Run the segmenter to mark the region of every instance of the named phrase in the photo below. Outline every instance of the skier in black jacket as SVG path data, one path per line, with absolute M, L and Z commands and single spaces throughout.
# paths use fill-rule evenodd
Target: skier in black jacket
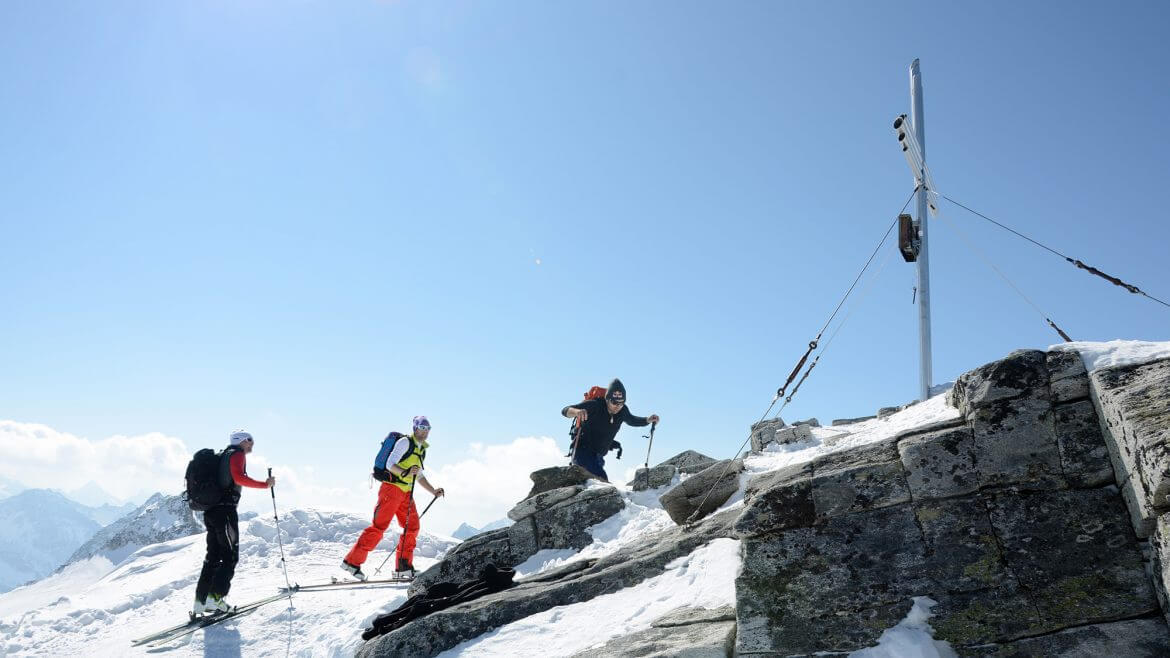
M 617 433 L 623 423 L 635 427 L 640 427 L 659 422 L 659 416 L 652 414 L 647 417 L 639 417 L 632 414 L 626 406 L 626 391 L 621 381 L 615 378 L 608 388 L 604 399 L 587 400 L 564 407 L 561 412 L 564 417 L 580 419 L 581 427 L 579 437 L 573 455 L 573 463 L 578 464 L 607 483 L 608 477 L 604 469 L 604 457 L 612 447 Z

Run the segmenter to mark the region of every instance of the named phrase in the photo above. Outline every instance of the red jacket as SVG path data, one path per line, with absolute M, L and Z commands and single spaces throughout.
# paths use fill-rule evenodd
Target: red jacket
M 246 474 L 246 464 L 245 453 L 241 450 L 231 455 L 229 462 L 229 468 L 232 480 L 238 486 L 254 488 L 267 488 L 266 482 L 253 479 Z

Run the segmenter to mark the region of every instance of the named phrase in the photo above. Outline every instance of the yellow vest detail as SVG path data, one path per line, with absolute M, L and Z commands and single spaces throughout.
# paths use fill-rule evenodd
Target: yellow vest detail
M 405 437 L 410 442 L 410 446 L 405 457 L 395 464 L 399 468 L 406 471 L 416 465 L 422 468 L 426 454 L 427 444 L 417 442 L 412 435 Z M 402 476 L 392 474 L 392 482 L 390 483 L 408 493 L 412 488 L 416 476 L 404 473 Z

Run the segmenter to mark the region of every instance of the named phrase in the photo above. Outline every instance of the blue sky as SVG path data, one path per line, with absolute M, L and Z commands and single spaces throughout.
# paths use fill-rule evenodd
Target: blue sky
M 0 225 L 4 257 L 0 262 L 0 417 L 89 438 L 161 432 L 193 447 L 218 444 L 239 425 L 258 434 L 257 451 L 278 464 L 314 465 L 323 482 L 363 477 L 381 436 L 422 412 L 433 418 L 436 465 L 474 457 L 470 444 L 505 444 L 524 436 L 566 437 L 559 409 L 591 386 L 622 376 L 635 413 L 663 415 L 652 462 L 690 447 L 721 458 L 733 454 L 913 187 L 889 126 L 909 106 L 907 66 L 921 57 L 925 88 L 928 161 L 940 191 L 1166 300 L 1170 279 L 1164 260 L 1170 236 L 1162 190 L 1170 172 L 1170 49 L 1164 37 L 1170 11 L 1164 3 L 900 3 L 817 3 L 37 2 L 0 7 L 0 144 Z M 945 203 L 932 232 L 935 381 L 944 381 L 1018 347 L 1046 347 L 1060 339 L 942 223 L 955 222 L 1025 293 L 1077 340 L 1167 339 L 1170 310 L 1122 291 Z M 831 418 L 860 415 L 917 397 L 917 324 L 911 301 L 914 273 L 888 243 L 874 265 L 888 261 L 785 416 Z M 620 472 L 646 456 L 640 432 L 626 430 Z

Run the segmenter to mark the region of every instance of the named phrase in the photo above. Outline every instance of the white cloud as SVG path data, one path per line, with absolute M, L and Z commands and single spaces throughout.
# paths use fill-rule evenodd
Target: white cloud
M 133 436 L 118 435 L 94 441 L 39 424 L 0 419 L 0 475 L 32 487 L 74 490 L 92 481 L 116 497 L 124 499 L 146 492 L 181 493 L 186 466 L 194 452 L 183 440 L 156 432 Z M 449 445 L 436 444 L 429 453 L 429 466 L 425 474 L 433 485 L 444 488 L 447 496 L 435 504 L 422 521 L 426 530 L 449 534 L 463 521 L 478 527 L 500 519 L 531 489 L 530 472 L 568 462 L 554 439 L 547 437 L 522 437 L 505 444 L 486 445 L 475 442 L 461 452 Z M 372 514 L 378 482 L 371 489 L 368 477 L 332 480 L 322 477 L 314 465 L 290 465 L 270 462 L 263 453 L 249 455 L 247 469 L 252 478 L 263 480 L 270 465 L 277 479 L 276 500 L 279 513 L 311 507 L 348 511 L 363 515 Z M 270 515 L 273 503 L 267 491 L 245 490 L 240 509 Z M 420 488 L 414 494 L 420 512 L 431 500 L 431 496 Z
M 78 488 L 91 481 L 117 497 L 127 499 L 145 490 L 176 493 L 182 490 L 184 473 L 191 453 L 180 439 L 155 432 L 134 436 L 117 435 L 95 441 L 58 431 L 45 425 L 0 419 L 0 474 L 30 487 L 70 490 Z
M 469 457 L 428 469 L 426 476 L 431 483 L 445 489 L 446 498 L 438 502 L 423 520 L 424 526 L 433 519 L 433 527 L 442 532 L 452 532 L 462 521 L 478 527 L 505 517 L 506 513 L 529 492 L 532 486 L 530 473 L 541 468 L 567 464 L 567 460 L 554 439 L 547 437 L 521 437 L 506 444 L 490 445 L 474 443 L 468 448 Z M 429 495 L 416 490 L 416 498 L 420 503 L 420 508 L 430 501 Z M 436 463 L 441 446 L 436 444 L 430 453 Z

